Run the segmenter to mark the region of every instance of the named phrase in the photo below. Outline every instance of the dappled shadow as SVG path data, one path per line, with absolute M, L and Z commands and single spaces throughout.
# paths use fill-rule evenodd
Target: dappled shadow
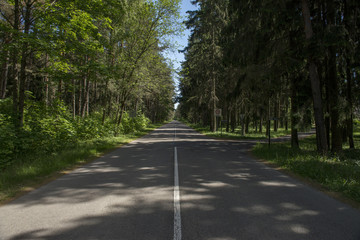
M 0 239 L 173 239 L 173 161 L 174 147 L 177 147 L 180 178 L 182 225 L 183 239 L 208 240 L 220 239 L 224 240 L 235 239 L 360 239 L 360 216 L 359 212 L 333 200 L 248 157 L 246 152 L 255 143 L 251 141 L 221 141 L 212 139 L 198 133 L 184 125 L 175 122 L 164 126 L 148 135 L 110 153 L 7 205 L 0 208 Z
M 183 235 L 185 239 L 360 239 L 360 216 L 359 212 L 324 195 L 303 185 L 287 176 L 249 158 L 243 150 L 245 143 L 233 143 L 225 145 L 214 142 L 203 143 L 202 147 L 184 142 L 178 147 L 182 204 Z
M 171 239 L 172 230 L 173 208 L 173 141 L 168 139 L 174 131 L 163 127 L 161 135 L 156 131 L 145 137 L 132 142 L 46 185 L 0 208 L 0 239 Z

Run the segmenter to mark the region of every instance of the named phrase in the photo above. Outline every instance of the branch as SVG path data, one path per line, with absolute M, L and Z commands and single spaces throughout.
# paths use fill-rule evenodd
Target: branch
M 14 28 L 14 24 L 12 24 L 12 23 L 9 18 L 8 19 L 3 11 L 0 11 L 1 15 L 9 25 L 13 28 Z
M 46 13 L 47 10 L 55 4 L 58 0 L 54 0 L 50 5 L 41 11 L 41 12 Z M 31 24 L 33 24 L 33 22 L 35 22 L 41 15 L 37 17 L 35 17 L 31 20 Z M 38 0 L 34 0 L 32 4 L 33 4 Z

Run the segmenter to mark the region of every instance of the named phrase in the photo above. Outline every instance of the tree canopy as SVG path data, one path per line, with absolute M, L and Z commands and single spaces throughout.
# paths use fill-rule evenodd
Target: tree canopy
M 263 126 L 269 129 L 270 120 L 274 122 L 274 131 L 280 126 L 291 126 L 293 147 L 298 147 L 297 132 L 302 129 L 311 128 L 313 123 L 316 128 L 318 149 L 321 153 L 329 150 L 336 152 L 341 151 L 343 141 L 348 139 L 350 147 L 354 147 L 353 140 L 353 117 L 359 117 L 359 92 L 360 88 L 359 75 L 359 11 L 360 3 L 354 0 L 330 1 L 306 0 L 297 1 L 283 0 L 279 1 L 197 0 L 193 4 L 198 4 L 199 9 L 190 13 L 186 25 L 192 31 L 185 51 L 186 59 L 183 63 L 180 86 L 179 109 L 181 116 L 191 122 L 210 125 L 212 130 L 216 132 L 216 121 L 220 121 L 214 115 L 215 109 L 222 109 L 224 119 L 228 122 L 227 130 L 233 130 L 240 124 L 246 132 L 250 123 L 259 131 L 263 131 Z
M 40 122 L 46 119 L 54 121 L 61 116 L 72 126 L 62 126 L 70 138 L 73 126 L 93 119 L 97 121 L 98 131 L 94 131 L 93 135 L 116 135 L 126 132 L 124 118 L 144 117 L 154 122 L 163 122 L 173 115 L 174 94 L 173 70 L 163 53 L 170 45 L 169 38 L 178 34 L 182 27 L 179 14 L 179 0 L 61 0 L 5 0 L 0 2 L 0 124 L 5 133 L 0 141 L 7 145 L 10 137 L 34 133 L 37 127 L 42 127 L 36 121 Z M 20 144 L 15 141 L 5 148 L 11 152 L 17 152 Z

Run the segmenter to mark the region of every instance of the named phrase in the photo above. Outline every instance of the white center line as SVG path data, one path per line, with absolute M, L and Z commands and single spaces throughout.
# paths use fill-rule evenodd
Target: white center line
M 174 240 L 181 240 L 181 221 L 180 202 L 180 194 L 179 185 L 178 166 L 177 153 L 177 149 L 178 148 L 174 147 Z

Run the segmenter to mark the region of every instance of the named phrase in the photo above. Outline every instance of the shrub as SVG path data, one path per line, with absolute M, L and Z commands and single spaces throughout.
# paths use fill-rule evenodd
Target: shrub
M 121 125 L 119 127 L 112 121 L 107 118 L 103 124 L 101 113 L 95 113 L 85 118 L 77 117 L 74 119 L 70 112 L 62 101 L 55 101 L 49 106 L 46 105 L 33 99 L 30 92 L 27 92 L 27 98 L 24 111 L 24 125 L 22 129 L 15 129 L 12 116 L 12 104 L 10 99 L 0 100 L 0 169 L 4 168 L 10 165 L 17 159 L 25 159 L 31 161 L 30 156 L 36 157 L 37 154 L 45 154 L 57 152 L 74 144 L 86 140 L 100 139 L 107 137 L 113 136 L 116 131 L 125 134 L 141 131 L 145 129 L 150 121 L 144 114 L 138 113 L 136 117 L 131 118 L 127 112 L 124 113 Z
M 150 121 L 144 114 L 140 113 L 138 113 L 136 117 L 133 118 L 132 119 L 126 111 L 123 115 L 123 118 L 121 124 L 121 132 L 125 134 L 136 132 L 138 132 L 144 130 L 150 122 Z
M 41 103 L 33 101 L 28 101 L 26 106 L 24 130 L 26 131 L 23 137 L 23 141 L 24 151 L 35 150 L 49 152 L 55 151 L 63 147 L 65 143 L 70 144 L 76 142 L 76 133 L 73 120 L 63 102 L 59 101 L 54 102 L 51 106 L 48 107 Z
M 143 114 L 138 114 L 136 118 L 134 118 L 134 126 L 136 131 L 141 131 L 145 129 L 149 124 L 150 123 L 150 119 L 148 118 L 142 113 Z
M 133 120 L 129 115 L 127 112 L 124 112 L 121 123 L 120 127 L 120 131 L 124 134 L 126 134 L 134 132 L 134 124 Z
M 15 132 L 14 126 L 12 123 L 11 117 L 5 114 L 0 114 L 0 133 L 1 131 L 0 138 L 0 169 L 4 168 L 12 163 L 11 162 L 11 161 L 15 151 L 16 141 L 17 140 Z

